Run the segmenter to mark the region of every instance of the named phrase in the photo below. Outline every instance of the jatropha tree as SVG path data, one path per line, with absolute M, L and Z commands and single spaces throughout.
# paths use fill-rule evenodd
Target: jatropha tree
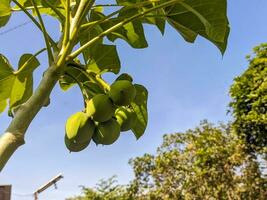
M 77 152 L 86 148 L 92 139 L 97 144 L 111 144 L 117 140 L 121 131 L 132 130 L 138 140 L 143 134 L 147 124 L 147 101 L 148 93 L 144 86 L 135 83 L 129 74 L 120 74 L 111 86 L 102 78 L 102 74 L 108 72 L 119 74 L 121 66 L 115 44 L 105 44 L 106 39 L 112 43 L 119 39 L 126 41 L 132 48 L 144 48 L 148 46 L 144 33 L 143 24 L 153 25 L 163 34 L 167 23 L 179 32 L 186 41 L 193 42 L 199 34 L 216 45 L 222 53 L 225 51 L 229 30 L 228 22 L 226 14 L 226 0 L 119 0 L 102 4 L 95 0 L 1 0 L 0 9 L 0 27 L 6 26 L 13 12 L 24 12 L 32 21 L 40 31 L 43 36 L 46 46 L 35 54 L 25 54 L 21 56 L 17 69 L 12 67 L 5 55 L 0 55 L 0 112 L 4 111 L 8 103 L 8 113 L 13 118 L 5 133 L 0 137 L 0 170 L 2 170 L 8 160 L 20 145 L 24 144 L 24 137 L 27 129 L 38 112 L 45 106 L 49 106 L 49 95 L 58 82 L 63 90 L 67 90 L 72 86 L 77 84 L 80 88 L 84 101 L 84 110 L 76 113 L 67 120 L 65 139 L 66 147 L 71 151 Z M 37 89 L 33 92 L 33 72 L 40 64 L 37 57 L 41 52 L 46 52 L 49 65 L 45 71 Z M 61 35 L 59 42 L 49 35 L 43 15 L 49 15 L 60 22 L 58 29 Z

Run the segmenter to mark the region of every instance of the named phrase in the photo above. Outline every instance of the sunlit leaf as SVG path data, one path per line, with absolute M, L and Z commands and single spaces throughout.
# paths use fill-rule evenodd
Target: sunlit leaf
M 32 94 L 33 88 L 33 81 L 32 74 L 35 69 L 39 66 L 39 62 L 38 61 L 33 55 L 29 54 L 24 54 L 20 59 L 19 63 L 18 70 L 16 71 L 11 67 L 6 58 L 2 55 L 0 57 L 0 101 L 5 101 L 9 98 L 9 108 L 10 110 L 14 107 L 21 104 L 27 100 Z
M 141 85 L 135 84 L 136 91 L 137 91 L 135 100 L 131 104 L 137 116 L 137 121 L 133 128 L 131 129 L 135 135 L 138 140 L 144 133 L 147 126 L 148 121 L 147 102 L 148 97 L 148 93 L 147 89 L 143 86 Z
M 119 73 L 121 65 L 120 62 L 118 54 L 116 48 L 117 47 L 113 45 L 109 45 L 99 44 L 92 49 L 90 56 L 88 65 L 88 69 L 93 72 L 97 73 L 112 72 L 116 74 Z
M 11 15 L 11 8 L 10 4 L 11 0 L 1 0 L 0 7 L 0 27 L 5 26 L 9 20 L 9 19 Z

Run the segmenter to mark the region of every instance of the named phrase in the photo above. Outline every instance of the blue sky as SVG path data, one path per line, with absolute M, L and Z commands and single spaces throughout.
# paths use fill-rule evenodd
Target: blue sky
M 164 37 L 154 28 L 146 26 L 146 35 L 150 46 L 146 49 L 140 50 L 132 49 L 122 41 L 117 42 L 122 64 L 122 71 L 132 74 L 135 82 L 145 85 L 149 91 L 149 124 L 145 134 L 140 140 L 136 141 L 132 133 L 123 133 L 117 142 L 113 146 L 96 147 L 93 143 L 83 152 L 69 154 L 64 145 L 64 125 L 68 116 L 82 109 L 82 101 L 78 89 L 74 88 L 65 94 L 57 86 L 52 94 L 50 106 L 42 110 L 34 120 L 26 135 L 26 144 L 15 153 L 0 176 L 0 184 L 13 184 L 13 200 L 33 199 L 29 196 L 21 196 L 17 194 L 29 194 L 58 173 L 63 173 L 64 177 L 58 184 L 58 191 L 51 188 L 39 196 L 40 200 L 59 200 L 80 193 L 79 185 L 92 186 L 101 178 L 107 178 L 116 174 L 120 183 L 127 183 L 133 176 L 131 168 L 128 164 L 128 159 L 148 153 L 154 153 L 161 142 L 163 134 L 181 131 L 195 127 L 202 119 L 207 119 L 214 123 L 231 119 L 226 113 L 229 100 L 228 91 L 234 77 L 240 74 L 246 69 L 247 63 L 245 56 L 250 53 L 254 46 L 267 41 L 267 28 L 266 24 L 267 14 L 267 0 L 254 1 L 244 0 L 228 0 L 228 12 L 231 29 L 228 46 L 224 58 L 213 44 L 199 37 L 194 44 L 187 43 L 172 29 L 168 26 Z M 31 23 L 4 35 L 0 35 L 0 52 L 8 57 L 15 67 L 19 58 L 24 52 L 34 53 L 45 45 L 39 41 L 42 36 Z M 7 27 L 0 32 L 29 20 L 22 14 L 14 16 Z M 5 113 L 0 116 L 0 133 L 3 133 L 10 120 Z M 45 55 L 41 55 L 40 60 L 43 64 L 36 72 L 36 86 L 46 65 L 45 60 Z M 50 28 L 55 31 L 58 27 L 56 23 L 48 18 Z M 109 81 L 114 79 L 115 75 L 107 75 Z

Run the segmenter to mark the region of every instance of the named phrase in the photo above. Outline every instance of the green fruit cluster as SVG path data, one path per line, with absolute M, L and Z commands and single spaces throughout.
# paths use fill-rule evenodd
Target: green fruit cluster
M 136 123 L 137 117 L 130 104 L 134 100 L 136 95 L 136 91 L 135 87 L 130 80 L 120 79 L 114 82 L 110 87 L 110 90 L 105 94 L 97 94 L 90 99 L 86 100 L 86 107 L 85 112 L 78 112 L 69 117 L 66 123 L 66 127 L 65 142 L 67 148 L 72 152 L 77 152 L 82 150 L 86 148 L 92 139 L 96 144 L 110 145 L 114 143 L 119 137 L 121 132 L 130 130 Z

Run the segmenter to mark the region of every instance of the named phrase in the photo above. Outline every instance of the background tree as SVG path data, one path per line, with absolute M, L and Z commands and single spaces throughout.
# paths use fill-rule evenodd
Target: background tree
M 106 180 L 100 180 L 96 187 L 94 188 L 87 188 L 83 186 L 82 187 L 82 195 L 76 197 L 66 199 L 68 200 L 94 200 L 120 200 L 129 199 L 129 194 L 126 186 L 120 185 L 118 185 L 116 180 L 116 176 L 114 176 Z
M 262 163 L 257 158 L 252 156 L 245 151 L 245 144 L 231 130 L 229 125 L 223 125 L 215 126 L 204 120 L 199 126 L 183 133 L 179 133 L 169 134 L 164 136 L 162 145 L 158 148 L 156 155 L 145 154 L 144 156 L 130 160 L 130 164 L 132 165 L 135 177 L 128 186 L 124 186 L 127 188 L 124 196 L 124 200 L 135 199 L 143 200 L 154 199 L 160 200 L 173 199 L 226 199 L 230 200 L 234 199 L 238 200 L 257 199 L 262 200 L 266 199 L 267 183 L 267 178 L 266 173 L 260 166 Z M 90 199 L 85 195 L 83 199 Z M 110 198 L 101 198 L 105 200 Z
M 13 119 L 0 140 L 0 170 L 2 170 L 8 160 L 19 146 L 23 145 L 26 132 L 33 119 L 42 108 L 49 105 L 49 96 L 58 81 L 63 90 L 68 90 L 71 86 L 76 85 L 80 87 L 85 106 L 84 110 L 70 117 L 66 125 L 66 132 L 65 141 L 67 148 L 71 151 L 80 151 L 88 146 L 92 138 L 96 144 L 111 144 L 118 139 L 120 131 L 132 129 L 137 139 L 141 137 L 146 129 L 147 121 L 147 91 L 144 86 L 132 83 L 132 78 L 128 75 L 120 75 L 111 87 L 102 77 L 103 73 L 111 72 L 116 74 L 120 72 L 121 65 L 115 44 L 109 44 L 120 38 L 134 48 L 144 48 L 148 46 L 144 33 L 143 24 L 155 25 L 163 35 L 167 23 L 180 33 L 186 41 L 193 42 L 198 35 L 204 37 L 216 45 L 222 53 L 225 51 L 229 30 L 226 14 L 226 0 L 197 0 L 193 1 L 181 0 L 132 1 L 118 0 L 107 5 L 94 0 L 11 0 L 2 0 L 0 7 L 0 27 L 5 26 L 14 12 L 24 12 L 42 33 L 44 38 L 45 48 L 34 54 L 25 54 L 21 56 L 17 69 L 14 69 L 4 55 L 0 55 L 0 109 L 1 113 L 9 105 L 8 113 Z M 49 65 L 44 71 L 42 79 L 37 89 L 33 92 L 33 72 L 40 64 L 36 57 L 46 50 Z M 54 32 L 56 28 L 60 34 L 59 41 L 51 37 L 50 33 L 43 18 L 44 15 L 50 15 L 60 23 L 60 27 L 52 27 Z M 106 134 L 108 130 L 112 130 L 112 136 Z
M 254 48 L 254 55 L 248 56 L 249 66 L 247 70 L 240 76 L 235 79 L 233 84 L 230 90 L 230 94 L 232 98 L 232 102 L 230 104 L 234 118 L 233 126 L 237 134 L 246 141 L 248 150 L 252 152 L 256 151 L 261 152 L 267 152 L 267 134 L 267 82 L 267 44 L 263 44 Z

